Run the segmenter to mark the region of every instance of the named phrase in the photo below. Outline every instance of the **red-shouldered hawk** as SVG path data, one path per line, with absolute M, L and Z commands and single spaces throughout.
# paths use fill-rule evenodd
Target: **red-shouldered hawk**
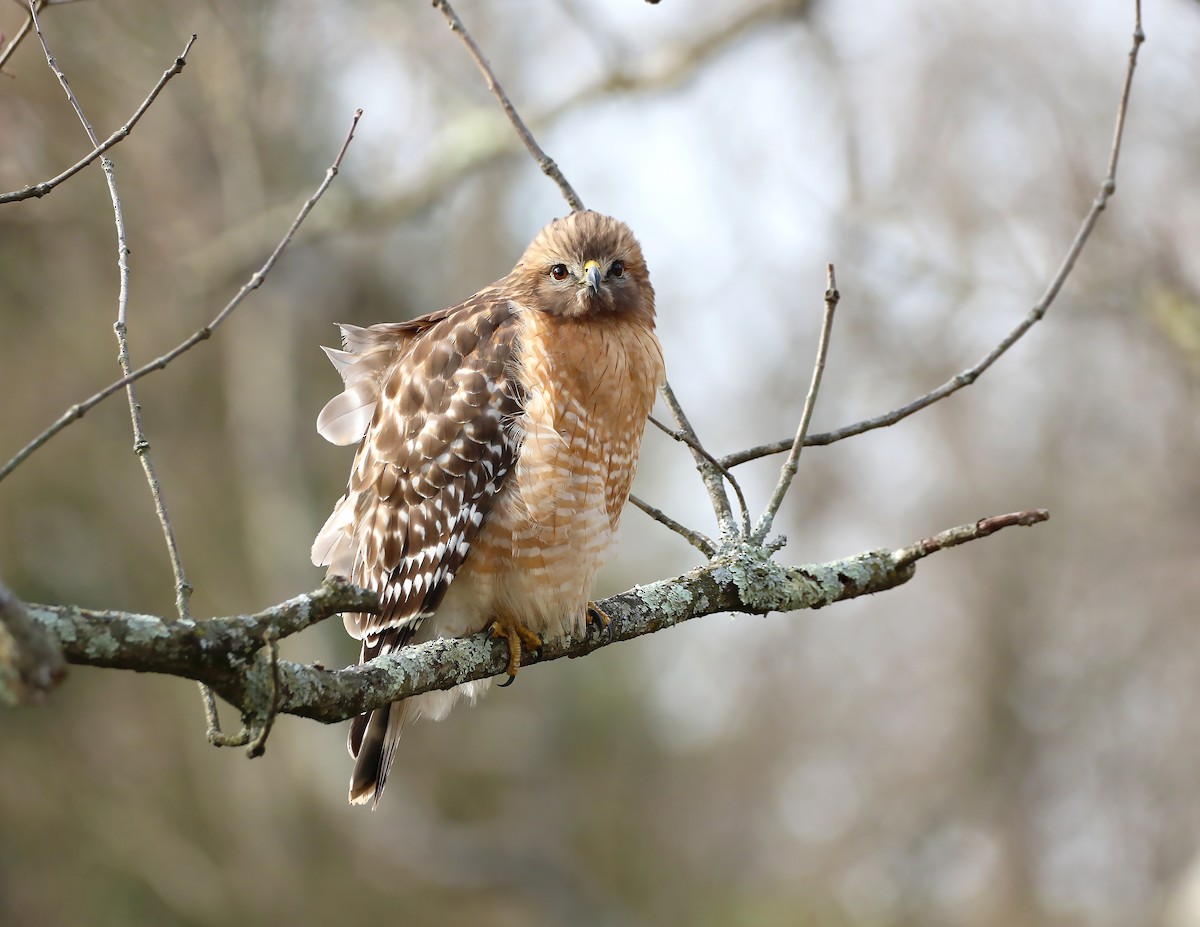
M 345 627 L 362 642 L 361 661 L 432 638 L 466 636 L 488 628 L 508 640 L 510 681 L 519 669 L 523 644 L 536 650 L 543 637 L 583 632 L 595 575 L 613 539 L 630 489 L 644 428 L 665 369 L 655 330 L 654 295 L 640 247 L 627 225 L 585 210 L 554 221 L 538 234 L 510 274 L 456 306 L 404 323 L 341 327 L 345 350 L 324 349 L 345 381 L 345 390 L 326 405 L 317 420 L 320 434 L 337 445 L 359 442 L 348 486 L 313 545 L 312 561 L 379 594 L 382 614 L 346 614 Z M 353 719 L 348 746 L 356 760 L 350 787 L 351 803 L 378 802 L 404 724 L 420 716 L 442 719 L 460 695 L 475 699 L 490 683 L 485 680 L 410 698 Z

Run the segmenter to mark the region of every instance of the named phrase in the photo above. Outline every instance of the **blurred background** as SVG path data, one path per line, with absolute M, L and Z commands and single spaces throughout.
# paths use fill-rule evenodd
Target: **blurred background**
M 262 760 L 208 747 L 193 684 L 77 667 L 44 708 L 0 712 L 0 925 L 410 924 L 415 925 L 1200 925 L 1200 150 L 1200 2 L 1149 0 L 1117 195 L 1048 318 L 973 387 L 900 425 L 806 453 L 780 521 L 788 564 L 901 545 L 983 515 L 1045 505 L 1053 520 L 932 557 L 903 588 L 814 613 L 706 619 L 591 656 L 528 670 L 515 687 L 406 734 L 383 805 L 375 814 L 346 806 L 345 728 L 280 718 Z M 813 431 L 837 427 L 902 405 L 975 362 L 1030 309 L 1058 265 L 1103 176 L 1134 17 L 1125 0 L 823 0 L 721 4 L 681 0 L 461 0 L 458 9 L 523 114 L 589 206 L 622 217 L 638 232 L 652 269 L 671 380 L 704 441 L 719 454 L 793 433 L 810 373 L 827 261 L 835 261 L 843 297 Z M 507 271 L 536 230 L 567 207 L 517 142 L 464 50 L 428 4 L 299 0 L 92 0 L 46 8 L 44 34 L 101 138 L 125 121 L 195 31 L 189 62 L 113 156 L 131 246 L 130 342 L 135 364 L 156 357 L 208 321 L 262 262 L 333 159 L 357 106 L 367 111 L 340 175 L 267 281 L 211 340 L 138 385 L 147 428 L 200 616 L 253 611 L 318 585 L 308 546 L 342 488 L 352 453 L 317 437 L 314 416 L 340 385 L 317 345 L 337 343 L 334 323 L 398 320 L 454 303 Z M 0 577 L 22 598 L 170 615 L 174 596 L 163 540 L 131 442 L 125 399 L 117 395 L 49 443 L 0 486 Z M 116 261 L 112 211 L 99 167 L 42 198 L 0 208 L 0 461 L 7 459 L 66 408 L 115 378 Z M 0 190 L 53 177 L 90 148 L 32 36 L 0 74 Z M 635 491 L 689 525 L 710 532 L 713 520 L 687 451 L 650 431 Z M 599 595 L 687 570 L 698 554 L 632 508 Z M 346 665 L 357 652 L 334 620 L 286 642 L 286 657 Z M 741 469 L 756 509 L 768 498 L 778 458 Z M 0 29 L 11 38 L 26 14 L 4 3 Z

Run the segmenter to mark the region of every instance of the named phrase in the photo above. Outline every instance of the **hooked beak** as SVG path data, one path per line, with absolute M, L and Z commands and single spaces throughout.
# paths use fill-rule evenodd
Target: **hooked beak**
M 602 282 L 602 276 L 600 266 L 596 260 L 589 260 L 584 264 L 583 271 L 583 280 L 591 290 L 593 294 L 598 293 Z

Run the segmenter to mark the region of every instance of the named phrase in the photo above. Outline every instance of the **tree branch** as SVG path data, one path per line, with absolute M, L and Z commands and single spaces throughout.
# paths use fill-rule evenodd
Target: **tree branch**
M 1099 190 L 1058 268 L 1039 300 L 1018 324 L 976 364 L 960 372 L 942 385 L 907 404 L 884 414 L 836 430 L 807 437 L 803 446 L 826 445 L 876 429 L 892 425 L 972 384 L 1034 326 L 1046 314 L 1072 271 L 1098 220 L 1116 190 L 1116 176 L 1133 78 L 1140 48 L 1145 40 L 1141 16 L 1141 2 L 1135 2 L 1135 22 L 1128 62 L 1117 109 L 1112 143 L 1110 148 L 1106 173 Z M 729 467 L 792 449 L 793 439 L 789 438 L 737 452 L 721 458 L 721 463 Z
M 198 330 L 170 351 L 117 380 L 87 399 L 70 407 L 51 425 L 24 447 L 0 469 L 0 481 L 12 473 L 26 459 L 66 427 L 79 419 L 101 402 L 119 390 L 149 374 L 162 369 L 193 347 L 211 337 L 216 328 L 239 306 L 250 293 L 261 285 L 308 215 L 336 177 L 362 114 L 361 108 L 354 115 L 350 129 L 337 156 L 317 189 L 305 202 L 289 228 L 260 269 L 254 273 L 238 292 L 208 325 Z
M 468 638 L 433 640 L 341 671 L 275 659 L 271 643 L 339 612 L 378 610 L 372 594 L 333 577 L 312 594 L 300 596 L 252 616 L 216 618 L 200 622 L 66 606 L 29 605 L 27 614 L 60 644 L 69 663 L 172 675 L 203 682 L 242 711 L 244 717 L 268 719 L 276 711 L 331 723 L 410 696 L 500 674 L 509 660 L 506 645 L 483 632 Z M 820 608 L 840 601 L 889 589 L 913 578 L 916 559 L 1011 526 L 1036 524 L 1049 516 L 1042 510 L 992 517 L 952 529 L 903 549 L 872 551 L 826 563 L 787 567 L 774 562 L 764 549 L 745 543 L 722 552 L 716 559 L 685 574 L 629 590 L 598 603 L 612 621 L 604 635 L 547 641 L 540 655 L 527 654 L 528 664 L 585 656 L 601 648 L 668 628 L 686 621 L 720 612 L 758 614 Z
M 944 550 L 984 537 L 1010 526 L 1030 526 L 1049 520 L 1049 512 L 1043 508 L 981 519 L 973 524 L 964 525 L 949 529 L 894 552 L 894 560 L 898 566 L 908 565 L 939 551 Z
M 692 40 L 667 44 L 662 56 L 654 55 L 651 68 L 634 72 L 620 69 L 603 75 L 526 120 L 532 130 L 554 125 L 568 115 L 616 93 L 628 96 L 662 94 L 690 81 L 700 68 L 755 31 L 807 12 L 808 0 L 773 0 L 760 6 L 731 9 L 732 19 Z M 358 233 L 392 227 L 427 210 L 459 188 L 465 178 L 513 154 L 522 142 L 508 132 L 487 138 L 487 143 L 467 150 L 457 147 L 452 158 L 436 152 L 429 160 L 427 171 L 396 193 L 372 189 L 369 195 L 352 200 L 349 208 L 340 212 L 325 211 L 310 221 L 310 233 L 323 234 L 352 227 Z M 221 279 L 263 233 L 283 220 L 281 206 L 270 207 L 225 230 L 191 257 L 196 275 L 203 278 Z
M 76 163 L 52 179 L 25 187 L 19 190 L 0 194 L 0 204 L 42 197 L 92 163 L 99 157 L 129 136 L 132 130 L 155 100 L 168 81 L 182 70 L 186 63 L 186 57 L 198 37 L 194 33 L 183 50 L 162 76 L 128 121 Z
M 831 262 L 827 267 L 827 286 L 824 296 L 823 319 L 809 389 L 806 397 L 797 431 L 788 457 L 781 470 L 777 484 L 770 500 L 753 534 L 753 539 L 758 543 L 762 543 L 769 533 L 776 515 L 798 469 L 798 463 L 805 441 L 824 371 L 835 312 L 840 296 L 836 283 L 834 266 Z
M 631 494 L 628 501 L 656 521 L 682 537 L 691 545 L 702 552 L 705 556 L 710 558 L 715 554 L 717 547 L 711 539 L 701 533 L 688 528 L 669 516 L 661 510 L 635 495 Z
M 131 381 L 126 386 L 134 443 L 134 450 L 143 468 L 163 532 L 175 580 L 176 604 L 181 618 L 188 618 L 187 601 L 191 588 L 186 580 L 171 520 L 150 451 L 150 446 L 142 422 L 140 406 L 137 401 L 134 386 Z M 127 326 L 130 274 L 128 259 L 129 254 L 123 209 L 116 183 L 114 162 L 103 156 L 100 162 L 110 194 L 116 230 L 117 258 L 119 281 L 116 319 L 114 330 L 118 344 L 118 360 L 124 377 L 128 378 L 132 370 L 128 345 Z M 29 7 L 31 18 L 48 65 L 59 81 L 95 149 L 102 147 L 91 124 L 71 90 L 65 74 L 50 51 L 37 16 L 37 4 L 30 0 Z M 164 73 L 156 89 L 160 89 L 172 75 L 182 69 L 184 62 L 182 54 L 176 61 L 175 66 Z M 194 34 L 184 50 L 184 55 L 195 40 Z M 141 112 L 149 105 L 144 103 Z
M 469 54 L 484 77 L 490 90 L 500 104 L 518 135 L 542 171 L 555 182 L 573 211 L 581 211 L 585 208 L 582 201 L 556 164 L 538 144 L 504 91 L 479 47 L 452 8 L 448 0 L 432 0 L 432 5 L 440 11 L 451 29 L 464 42 Z
M 739 502 L 742 531 L 742 535 L 748 535 L 750 530 L 749 519 L 749 510 L 744 493 L 734 474 L 701 445 L 694 431 L 687 431 L 682 428 L 672 429 L 653 415 L 649 415 L 648 422 L 672 439 L 687 446 L 690 450 L 704 458 L 732 488 Z
M 0 52 L 0 73 L 2 73 L 4 66 L 31 30 L 34 24 L 33 16 L 29 16 L 18 30 L 15 35 Z M 40 11 L 47 4 L 49 0 L 36 0 L 36 10 Z
M 660 391 L 675 421 L 684 442 L 691 452 L 698 471 L 707 491 L 718 522 L 722 544 L 728 543 L 733 538 L 738 537 L 738 526 L 734 519 L 729 498 L 724 486 L 723 470 L 727 472 L 715 458 L 705 450 L 688 418 L 684 412 L 668 381 L 663 381 Z M 748 533 L 749 523 L 748 511 L 743 510 L 743 521 Z

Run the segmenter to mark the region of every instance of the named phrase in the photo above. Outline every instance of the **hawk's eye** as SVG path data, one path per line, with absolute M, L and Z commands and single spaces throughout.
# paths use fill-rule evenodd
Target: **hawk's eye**
M 625 266 L 623 262 L 619 260 L 612 263 L 609 269 L 609 277 L 622 277 L 625 272 Z
M 557 281 L 561 281 L 567 278 L 569 274 L 568 267 L 564 264 L 560 263 L 552 266 L 549 272 L 553 279 Z

